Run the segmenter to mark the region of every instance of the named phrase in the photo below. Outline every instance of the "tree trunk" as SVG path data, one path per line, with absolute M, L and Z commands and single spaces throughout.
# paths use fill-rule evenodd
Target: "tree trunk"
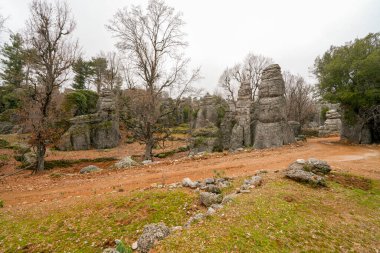
M 37 172 L 43 171 L 44 169 L 44 159 L 46 151 L 46 147 L 44 143 L 43 142 L 39 142 L 37 146 L 37 169 L 36 167 Z
M 145 151 L 144 160 L 153 160 L 152 157 L 152 152 L 154 144 L 153 138 L 150 138 L 150 140 L 148 140 L 145 147 Z
M 152 131 L 151 130 L 150 123 L 147 124 L 147 129 L 146 136 L 147 136 L 146 140 L 145 151 L 144 160 L 153 160 L 152 157 L 152 152 L 154 144 L 154 140 Z

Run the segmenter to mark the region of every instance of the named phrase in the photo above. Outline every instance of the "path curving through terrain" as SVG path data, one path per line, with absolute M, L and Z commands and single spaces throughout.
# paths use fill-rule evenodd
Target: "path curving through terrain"
M 5 209 L 22 209 L 37 205 L 41 208 L 45 205 L 69 205 L 74 202 L 91 201 L 92 197 L 103 196 L 115 193 L 123 193 L 148 187 L 154 183 L 165 184 L 181 181 L 185 177 L 189 177 L 194 180 L 202 179 L 213 176 L 215 170 L 223 173 L 227 176 L 233 177 L 251 175 L 260 170 L 276 171 L 284 169 L 293 161 L 300 158 L 307 159 L 311 157 L 326 160 L 334 170 L 356 174 L 375 179 L 380 179 L 380 145 L 347 145 L 338 142 L 338 137 L 310 139 L 306 142 L 277 148 L 262 150 L 250 150 L 237 153 L 216 153 L 209 156 L 193 159 L 184 156 L 163 160 L 157 164 L 141 166 L 136 168 L 116 171 L 105 170 L 101 172 L 82 176 L 78 172 L 83 165 L 66 169 L 56 169 L 41 175 L 30 175 L 30 172 L 9 177 L 4 182 L 0 183 L 0 197 L 6 204 Z M 96 164 L 104 169 L 113 163 Z

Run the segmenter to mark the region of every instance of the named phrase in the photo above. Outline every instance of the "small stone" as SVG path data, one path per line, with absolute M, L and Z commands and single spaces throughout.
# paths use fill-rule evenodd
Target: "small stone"
M 204 180 L 205 184 L 214 184 L 215 183 L 215 179 L 213 178 L 208 178 Z
M 211 206 L 214 210 L 218 210 L 223 208 L 223 205 L 219 204 L 212 204 Z
M 171 227 L 171 232 L 180 231 L 184 228 L 181 226 L 173 226 L 175 227 Z
M 266 170 L 260 170 L 256 172 L 255 175 L 256 176 L 263 174 L 267 174 L 269 172 Z
M 221 189 L 217 186 L 212 184 L 208 185 L 207 185 L 205 189 L 208 193 L 209 192 L 219 194 L 221 193 Z
M 223 198 L 222 204 L 225 204 L 230 202 L 234 200 L 232 199 L 235 199 L 238 195 L 234 193 L 227 195 Z
M 215 209 L 214 209 L 211 207 L 209 207 L 206 213 L 207 216 L 210 216 L 216 213 Z
M 153 163 L 152 160 L 145 160 L 141 162 L 143 163 L 141 164 L 145 165 L 148 165 Z
M 252 191 L 248 190 L 240 190 L 240 193 L 250 193 Z
M 262 178 L 263 177 L 257 176 L 253 176 L 252 179 L 252 185 L 256 187 L 261 186 L 263 181 Z
M 213 204 L 220 204 L 223 200 L 223 196 L 220 194 L 211 193 L 207 192 L 201 192 L 200 195 L 200 201 L 204 206 L 209 207 Z
M 136 250 L 138 247 L 138 242 L 137 241 L 135 242 L 131 245 L 132 250 Z
M 193 182 L 190 178 L 184 178 L 182 181 L 182 186 L 185 187 L 189 187 L 193 189 L 197 188 L 198 187 L 198 183 L 197 182 Z
M 295 161 L 299 164 L 304 164 L 307 162 L 303 159 L 298 159 Z

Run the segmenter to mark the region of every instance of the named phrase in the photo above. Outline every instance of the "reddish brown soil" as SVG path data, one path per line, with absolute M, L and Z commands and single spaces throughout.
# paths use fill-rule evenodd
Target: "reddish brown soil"
M 0 197 L 6 204 L 6 209 L 20 209 L 37 205 L 42 208 L 52 205 L 69 205 L 76 201 L 89 201 L 96 196 L 106 196 L 111 193 L 126 192 L 147 187 L 154 183 L 165 184 L 181 181 L 185 177 L 189 177 L 194 180 L 202 179 L 213 176 L 215 170 L 224 171 L 225 175 L 233 177 L 238 176 L 252 175 L 257 170 L 275 171 L 284 169 L 293 161 L 299 158 L 307 159 L 311 157 L 326 160 L 335 171 L 346 172 L 374 179 L 380 179 L 380 145 L 348 145 L 339 143 L 337 137 L 311 139 L 306 142 L 277 148 L 262 150 L 249 150 L 236 153 L 218 153 L 198 158 L 186 158 L 187 153 L 177 154 L 173 157 L 161 160 L 156 164 L 147 165 L 123 170 L 106 170 L 113 162 L 95 163 L 98 167 L 105 168 L 102 172 L 84 175 L 78 173 L 80 169 L 89 163 L 79 164 L 69 168 L 57 168 L 42 174 L 32 175 L 28 172 L 8 177 L 0 183 Z M 141 153 L 142 149 L 140 145 L 136 144 L 110 150 L 106 152 L 98 151 L 63 152 L 54 151 L 49 153 L 48 159 L 70 159 L 108 157 L 121 157 L 128 155 Z

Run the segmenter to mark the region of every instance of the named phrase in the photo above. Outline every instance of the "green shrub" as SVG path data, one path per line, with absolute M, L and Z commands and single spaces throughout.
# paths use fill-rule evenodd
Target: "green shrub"
M 9 142 L 3 139 L 0 139 L 0 148 L 8 148 L 9 146 Z
M 65 95 L 64 101 L 63 104 L 63 109 L 68 113 L 72 112 L 74 117 L 75 116 L 76 116 L 88 114 L 96 112 L 96 107 L 99 95 L 95 92 L 90 90 L 76 90 Z
M 321 114 L 320 117 L 321 115 L 321 120 L 324 122 L 326 119 L 326 114 L 329 110 L 329 108 L 325 106 L 323 106 L 321 110 Z

